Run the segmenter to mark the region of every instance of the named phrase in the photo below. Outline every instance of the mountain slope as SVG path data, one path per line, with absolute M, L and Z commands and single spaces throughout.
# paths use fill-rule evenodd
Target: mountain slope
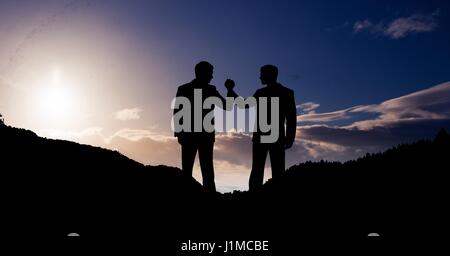
M 177 168 L 162 166 L 146 166 L 129 159 L 118 152 L 72 142 L 42 138 L 30 131 L 6 126 L 0 126 L 0 157 L 2 187 L 7 200 L 6 204 L 15 230 L 18 235 L 22 232 L 40 229 L 40 233 L 44 236 L 59 236 L 73 228 L 82 228 L 88 230 L 93 222 L 103 222 L 110 218 L 116 218 L 120 216 L 126 219 L 153 211 L 157 207 L 166 207 L 177 201 L 181 203 L 188 198 L 201 198 L 202 188 L 200 184 L 193 179 L 186 179 Z
M 292 167 L 276 180 L 269 180 L 260 193 L 237 192 L 220 195 L 206 195 L 196 180 L 183 178 L 179 169 L 165 166 L 146 166 L 129 159 L 117 152 L 72 142 L 42 138 L 29 131 L 0 125 L 0 170 L 6 215 L 3 219 L 9 226 L 2 231 L 19 236 L 37 232 L 43 237 L 62 237 L 71 232 L 80 232 L 85 237 L 144 237 L 157 235 L 158 239 L 153 241 L 156 246 L 172 246 L 174 241 L 205 238 L 205 233 L 211 239 L 267 239 L 284 248 L 296 245 L 291 239 L 333 239 L 337 237 L 352 239 L 366 239 L 369 232 L 377 232 L 386 237 L 414 237 L 420 229 L 429 236 L 433 228 L 439 229 L 447 213 L 444 206 L 448 199 L 448 180 L 447 176 L 450 152 L 450 137 L 445 131 L 441 131 L 434 141 L 423 140 L 412 144 L 402 145 L 379 154 L 368 155 L 362 158 L 344 163 L 322 162 L 307 162 Z

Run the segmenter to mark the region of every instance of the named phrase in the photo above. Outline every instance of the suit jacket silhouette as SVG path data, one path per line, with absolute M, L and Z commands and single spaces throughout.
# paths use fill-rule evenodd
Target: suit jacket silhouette
M 206 85 L 202 85 L 195 79 L 190 82 L 179 86 L 176 95 L 178 97 L 185 97 L 190 100 L 191 106 L 191 132 L 184 131 L 178 132 L 174 132 L 175 137 L 180 137 L 182 136 L 187 139 L 195 139 L 208 140 L 215 141 L 215 131 L 211 132 L 205 131 L 202 125 L 202 132 L 194 132 L 194 89 L 202 89 L 202 100 L 201 104 L 203 107 L 203 103 L 207 97 L 217 97 L 222 101 L 222 105 L 225 110 L 225 103 L 226 99 L 219 93 L 215 86 L 210 84 Z M 214 104 L 211 109 L 202 109 L 202 121 L 209 112 L 214 111 Z M 236 93 L 230 89 L 227 94 L 228 97 L 237 97 Z M 177 113 L 180 109 L 175 109 L 173 114 Z M 183 123 L 183 120 L 179 121 Z
M 256 130 L 253 134 L 253 139 L 252 139 L 254 143 L 261 143 L 261 135 L 269 135 L 271 131 L 267 132 L 261 132 L 259 125 L 259 113 L 260 109 L 259 104 L 259 98 L 263 97 L 267 97 L 268 107 L 267 112 L 268 116 L 267 119 L 269 124 L 272 123 L 270 97 L 279 97 L 279 117 L 277 121 L 279 126 L 279 135 L 278 140 L 274 143 L 288 144 L 293 143 L 295 139 L 297 118 L 296 113 L 296 108 L 294 95 L 294 91 L 286 87 L 279 83 L 274 84 L 276 85 L 269 85 L 265 87 L 258 89 L 253 95 L 256 99 L 258 104 L 256 116 Z M 286 124 L 286 130 L 285 127 L 285 122 Z

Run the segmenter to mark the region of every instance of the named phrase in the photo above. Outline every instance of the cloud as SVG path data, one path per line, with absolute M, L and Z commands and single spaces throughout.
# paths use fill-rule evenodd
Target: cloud
M 160 138 L 165 136 L 158 136 L 158 134 L 150 130 L 140 129 L 135 129 L 125 128 L 118 131 L 107 140 L 110 140 L 115 137 L 119 137 L 127 139 L 132 141 L 136 141 L 140 140 L 144 138 Z
M 341 119 L 346 118 L 346 110 L 341 110 L 339 111 L 324 113 L 315 114 L 317 113 L 307 114 L 305 114 L 297 116 L 297 121 L 300 122 L 327 122 Z
M 434 15 L 429 16 L 419 15 L 411 15 L 413 16 L 403 18 L 399 18 L 391 22 L 387 27 L 384 32 L 388 36 L 394 39 L 397 39 L 405 37 L 410 34 L 415 33 L 429 32 L 432 31 L 438 27 L 438 24 Z
M 161 165 L 159 164 L 181 167 L 180 152 L 180 147 L 175 137 L 167 136 L 159 136 L 155 137 L 151 136 L 143 136 L 138 140 L 136 136 L 131 138 L 121 136 L 119 132 L 109 138 L 105 146 L 109 148 L 114 149 L 135 160 L 148 165 Z
M 344 128 L 336 126 L 318 125 L 314 125 L 310 126 L 304 126 L 298 127 L 297 131 L 300 135 L 300 139 L 315 142 L 322 142 L 329 143 L 334 145 L 347 146 L 378 146 L 383 145 L 388 142 L 392 141 L 390 134 L 386 129 L 373 129 L 368 131 L 366 130 L 352 129 Z
M 320 113 L 302 114 L 297 116 L 297 122 L 306 122 L 325 123 L 335 121 L 358 120 L 343 128 L 355 128 L 363 130 L 368 130 L 376 127 L 383 126 L 383 127 L 406 121 L 415 122 L 413 121 L 427 120 L 446 119 L 450 118 L 450 82 L 446 82 L 427 89 L 416 92 L 400 97 L 385 101 L 379 104 L 363 105 L 354 106 L 346 109 L 329 112 Z M 361 116 L 370 113 L 375 114 L 375 118 L 364 119 Z
M 308 140 L 304 138 L 299 135 L 294 145 L 290 150 L 286 151 L 286 166 L 288 167 L 302 162 L 311 161 L 318 161 L 322 160 L 333 161 L 343 161 L 356 158 L 362 154 L 362 152 L 358 152 L 355 148 L 348 147 L 335 144 L 328 142 L 320 141 Z
M 346 161 L 362 156 L 368 152 L 379 152 L 401 143 L 405 143 L 432 136 L 442 127 L 450 128 L 450 81 L 433 87 L 379 103 L 380 104 L 360 105 L 326 113 L 302 114 L 297 118 L 300 122 L 297 128 L 297 136 L 293 148 L 286 152 L 286 167 L 310 160 Z M 151 129 L 136 129 L 124 128 L 108 136 L 103 134 L 103 129 L 96 127 L 91 127 L 78 132 L 67 132 L 47 131 L 47 135 L 116 150 L 131 158 L 144 164 L 157 165 L 161 164 L 180 167 L 181 163 L 180 158 L 181 154 L 179 145 L 176 138 L 171 135 L 166 135 Z M 251 135 L 245 133 L 229 132 L 227 133 L 217 133 L 214 152 L 214 164 L 216 172 L 217 187 L 221 191 L 230 191 L 234 189 L 246 189 L 251 168 L 252 160 L 252 148 Z M 307 102 L 297 107 L 306 111 L 312 111 L 318 107 L 318 103 Z M 196 160 L 194 176 L 197 180 L 201 181 L 200 169 Z M 338 121 L 349 122 L 345 124 L 335 125 L 329 124 Z M 267 168 L 265 178 L 270 178 L 270 172 Z M 302 124 L 303 120 L 314 124 Z M 266 167 L 270 166 L 268 159 Z
M 415 33 L 429 32 L 434 30 L 438 25 L 435 15 L 427 16 L 417 14 L 409 17 L 405 17 L 399 18 L 391 22 L 384 31 L 386 35 L 394 39 L 397 39 L 405 37 L 410 34 Z
M 356 106 L 347 109 L 335 111 L 331 112 L 321 113 L 310 112 L 306 114 L 302 114 L 297 116 L 297 121 L 300 122 L 314 122 L 318 123 L 334 121 L 339 120 L 346 119 L 350 118 L 349 113 L 355 111 L 355 109 L 358 109 L 364 106 Z
M 117 131 L 110 136 L 105 135 L 102 128 L 96 127 L 90 127 L 80 131 L 74 132 L 65 132 L 54 130 L 46 130 L 37 132 L 41 136 L 69 140 L 119 151 L 123 154 L 132 159 L 147 165 L 164 165 L 181 167 L 181 148 L 176 138 L 171 135 L 164 135 L 151 130 L 125 128 Z M 216 184 L 219 191 L 225 192 L 229 192 L 236 189 L 246 190 L 251 166 L 251 150 L 252 144 L 250 135 L 234 132 L 227 133 L 217 133 L 214 152 L 214 162 L 216 178 Z M 194 176 L 200 183 L 202 179 L 199 165 L 197 160 L 194 166 Z M 270 177 L 266 175 L 266 179 Z
M 66 131 L 54 129 L 44 129 L 35 131 L 37 135 L 42 137 L 56 139 L 72 141 L 83 144 L 87 144 L 90 145 L 104 148 L 115 149 L 108 146 L 108 138 L 103 134 L 104 129 L 96 126 L 92 126 L 78 131 Z
M 311 114 L 313 114 L 316 108 L 320 107 L 320 104 L 312 102 L 307 102 L 296 106 L 301 112 L 307 112 Z
M 355 158 L 369 152 L 377 152 L 403 142 L 408 142 L 434 135 L 440 127 L 449 127 L 450 113 L 450 82 L 448 82 L 423 90 L 376 104 L 354 106 L 346 109 L 325 113 L 299 115 L 299 121 L 308 121 L 317 123 L 312 125 L 298 125 L 296 142 L 292 150 L 288 151 L 286 158 L 288 165 L 310 160 L 326 159 L 343 161 Z M 160 135 L 156 132 L 145 130 L 122 129 L 114 134 L 110 140 L 111 145 L 131 155 L 138 156 L 137 160 L 152 164 L 164 163 L 179 166 L 178 156 L 180 155 L 178 142 L 171 136 Z M 229 172 L 248 172 L 251 167 L 251 155 L 252 147 L 251 136 L 245 133 L 229 132 L 229 133 L 217 133 L 214 153 L 216 169 L 220 172 L 224 171 Z M 306 110 L 315 109 L 319 104 L 310 102 L 300 107 Z M 350 123 L 337 126 L 327 125 L 333 121 L 350 121 Z M 374 115 L 367 116 L 368 112 Z
M 450 81 L 433 87 L 383 102 L 379 104 L 362 106 L 353 109 L 353 112 L 366 112 L 377 113 L 379 114 L 378 118 L 367 120 L 358 121 L 349 126 L 349 128 L 356 128 L 364 130 L 372 129 L 373 127 L 388 126 L 406 122 L 416 122 L 432 120 L 444 120 L 450 118 Z
M 387 25 L 381 22 L 375 24 L 371 22 L 367 19 L 358 21 L 355 22 L 353 26 L 353 32 L 358 33 L 366 30 L 373 34 L 385 36 L 389 37 L 393 39 L 398 39 L 403 38 L 409 35 L 414 34 L 434 31 L 438 26 L 438 22 L 437 18 L 439 14 L 439 10 L 437 10 L 431 14 L 426 15 L 420 14 L 414 14 L 410 16 L 404 17 L 399 17 L 389 22 Z
M 357 33 L 361 31 L 369 28 L 373 25 L 370 21 L 366 19 L 367 20 L 360 21 L 356 21 L 353 26 L 353 29 L 354 33 Z
M 100 139 L 99 141 L 95 143 L 88 143 L 97 145 L 98 143 L 103 144 L 104 138 L 102 134 L 103 129 L 101 127 L 97 127 L 93 126 L 94 127 L 89 127 L 80 131 L 64 131 L 53 129 L 48 129 L 37 131 L 37 134 L 41 136 L 46 137 L 57 139 L 66 139 L 78 141 L 82 140 L 85 138 L 97 136 L 101 138 Z
M 302 142 L 307 150 L 307 157 L 314 159 L 319 159 L 343 161 L 354 159 L 368 153 L 380 152 L 402 143 L 408 143 L 426 138 L 433 138 L 439 129 L 444 128 L 450 129 L 450 119 L 445 119 L 441 120 L 400 121 L 393 125 L 384 127 L 378 126 L 368 130 L 363 130 L 355 128 L 350 128 L 335 126 L 320 125 L 310 126 L 302 126 L 297 128 L 299 142 Z
M 137 120 L 140 119 L 140 114 L 142 111 L 142 109 L 135 107 L 137 108 L 124 109 L 117 112 L 115 114 L 116 119 L 123 121 L 133 120 Z
M 108 142 L 105 146 L 118 151 L 135 160 L 145 164 L 156 165 L 162 164 L 172 166 L 181 167 L 181 148 L 175 137 L 168 135 L 159 135 L 151 131 L 124 129 L 115 133 L 112 137 L 108 138 Z M 224 192 L 229 192 L 236 189 L 246 190 L 251 166 L 251 139 L 249 135 L 233 132 L 225 134 L 217 134 L 216 139 L 214 153 L 214 162 L 216 181 L 216 185 L 219 191 Z M 202 179 L 198 159 L 195 163 L 193 176 L 201 183 Z
M 360 156 L 368 152 L 378 152 L 401 143 L 407 143 L 420 139 L 433 137 L 440 128 L 450 128 L 450 81 L 430 88 L 385 101 L 378 104 L 362 105 L 326 113 L 299 115 L 297 120 L 314 122 L 313 126 L 300 124 L 297 128 L 297 141 L 303 148 L 305 154 L 314 159 L 342 160 L 349 160 Z M 332 125 L 327 124 L 335 121 L 345 122 L 351 120 L 350 124 Z
M 228 164 L 231 168 L 232 166 L 248 169 L 251 167 L 251 159 L 252 145 L 251 136 L 248 134 L 234 132 L 233 132 L 216 135 L 215 150 L 214 155 L 215 153 L 216 160 L 221 161 L 225 164 Z

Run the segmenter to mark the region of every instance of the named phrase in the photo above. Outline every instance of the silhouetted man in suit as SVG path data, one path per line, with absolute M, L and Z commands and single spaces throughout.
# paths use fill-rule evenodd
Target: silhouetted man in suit
M 194 116 L 195 108 L 191 106 L 191 120 L 190 131 L 174 132 L 181 146 L 182 162 L 182 168 L 184 175 L 192 177 L 193 166 L 197 152 L 199 153 L 199 159 L 203 181 L 203 185 L 206 191 L 211 192 L 216 192 L 214 177 L 213 156 L 213 150 L 215 139 L 215 131 L 206 131 L 202 125 L 200 132 L 195 132 Z M 220 99 L 222 106 L 226 107 L 225 100 L 217 90 L 215 86 L 209 84 L 213 77 L 213 66 L 205 61 L 201 61 L 195 67 L 195 79 L 188 83 L 178 87 L 176 97 L 184 97 L 188 99 L 192 106 L 200 103 L 202 107 L 206 98 L 211 97 L 216 97 Z M 194 97 L 194 90 L 201 90 L 202 97 L 200 102 L 194 103 L 198 99 Z M 215 110 L 213 105 L 211 109 L 202 109 L 202 121 L 208 113 Z M 235 97 L 237 96 L 232 89 L 227 87 L 229 97 Z M 174 109 L 174 116 L 180 109 Z
M 249 183 L 249 191 L 256 191 L 260 189 L 263 183 L 265 162 L 268 153 L 270 156 L 272 171 L 272 177 L 278 177 L 285 169 L 285 149 L 291 148 L 295 140 L 297 120 L 295 99 L 293 90 L 285 87 L 277 82 L 278 72 L 278 68 L 273 65 L 266 65 L 260 68 L 260 79 L 262 84 L 267 86 L 257 90 L 253 95 L 256 99 L 256 130 L 253 132 L 252 167 Z M 274 122 L 278 122 L 279 135 L 275 142 L 268 143 L 264 143 L 260 137 L 265 136 L 271 132 L 265 132 L 261 131 L 260 122 L 260 118 L 261 104 L 260 99 L 266 97 L 268 104 L 267 117 L 268 123 Z M 279 103 L 278 120 L 274 120 L 271 116 L 271 97 L 278 97 Z M 226 84 L 227 88 L 234 88 L 234 81 L 227 79 Z

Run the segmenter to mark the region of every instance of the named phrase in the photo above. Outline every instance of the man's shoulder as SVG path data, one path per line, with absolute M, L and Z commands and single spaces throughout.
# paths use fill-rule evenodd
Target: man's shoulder
M 294 94 L 294 91 L 291 89 L 281 84 L 279 84 L 280 87 L 282 91 L 286 93 L 287 94 Z
M 207 98 L 209 96 L 213 96 L 217 95 L 218 92 L 215 86 L 210 84 L 207 84 L 209 85 L 203 87 L 202 90 L 203 88 L 202 92 L 203 90 L 204 96 L 205 94 Z
M 190 83 L 181 84 L 183 85 L 178 86 L 178 90 L 185 90 L 191 87 L 192 87 L 192 82 L 188 82 Z
M 267 87 L 261 87 L 263 88 L 259 88 L 255 91 L 254 95 L 256 96 L 261 94 L 264 93 Z
M 277 90 L 280 91 L 285 94 L 289 95 L 294 94 L 294 91 L 291 89 L 281 84 L 279 84 L 279 86 L 275 89 L 276 88 L 264 87 L 260 88 L 255 91 L 255 95 L 263 95 L 267 93 L 271 94 L 272 93 Z
M 177 95 L 182 96 L 187 96 L 191 94 L 192 94 L 193 88 L 194 88 L 192 82 L 188 82 L 190 83 L 181 84 L 183 85 L 178 86 L 177 93 Z
M 209 84 L 208 85 L 206 88 L 212 90 L 216 90 L 216 86 Z
M 283 95 L 290 97 L 294 95 L 294 90 L 291 89 L 281 84 L 279 84 L 279 87 L 282 92 Z
M 179 86 L 178 85 L 178 89 L 184 90 L 185 89 L 190 89 L 194 88 L 193 83 L 194 82 L 188 82 L 190 83 L 183 84 Z M 209 84 L 208 85 L 200 89 L 205 89 L 214 90 L 217 88 L 213 85 Z

